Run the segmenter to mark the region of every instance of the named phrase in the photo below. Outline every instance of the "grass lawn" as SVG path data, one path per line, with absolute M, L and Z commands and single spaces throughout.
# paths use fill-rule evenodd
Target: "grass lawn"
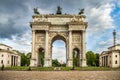
M 102 67 L 76 67 L 75 66 L 74 71 L 78 70 L 76 71 L 120 71 L 120 68 L 116 68 Z M 31 67 L 31 70 L 34 71 L 69 71 L 73 69 L 70 67 Z M 4 71 L 5 70 L 18 71 L 28 71 L 29 67 L 25 66 L 18 66 L 14 67 L 5 67 Z

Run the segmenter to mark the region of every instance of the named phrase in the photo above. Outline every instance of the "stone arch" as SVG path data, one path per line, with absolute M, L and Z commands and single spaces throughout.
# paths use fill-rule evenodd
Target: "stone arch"
M 66 60 L 67 60 L 67 48 L 66 44 L 67 46 L 67 41 L 65 37 L 65 36 L 58 34 L 54 35 L 51 39 L 51 44 L 50 42 L 51 49 L 50 54 L 51 60 L 52 58 L 52 54 L 53 56 L 52 52 L 52 48 L 53 46 L 52 47 L 53 42 L 57 40 L 61 40 L 64 41 L 66 49 Z M 52 60 L 51 61 L 52 64 Z M 67 62 L 67 61 L 66 61 L 66 62 Z
M 60 34 L 56 35 L 52 38 L 51 44 L 56 40 L 63 40 L 66 44 L 66 38 L 62 35 L 58 35 Z
M 68 38 L 67 40 L 68 36 L 68 33 L 60 33 L 54 32 L 56 33 L 50 33 L 50 37 L 49 44 L 51 44 L 52 40 L 55 39 L 60 39 L 60 38 L 64 40 L 64 42 L 66 42 L 67 44 Z
M 44 48 L 40 47 L 39 49 L 38 47 L 38 66 L 43 67 L 44 65 L 44 55 L 45 57 L 44 50 L 45 52 Z
M 42 47 L 45 51 L 44 67 L 50 67 L 52 66 L 52 62 L 51 55 L 52 51 L 51 47 L 52 48 L 51 44 L 52 44 L 54 40 L 58 39 L 62 39 L 66 44 L 66 55 L 67 63 L 66 63 L 68 67 L 72 67 L 73 65 L 73 59 L 72 55 L 73 49 L 76 45 L 77 46 L 79 50 L 79 53 L 82 54 L 79 59 L 80 59 L 79 62 L 80 62 L 79 65 L 82 66 L 86 66 L 86 54 L 85 56 L 86 48 L 86 39 L 85 35 L 86 35 L 87 22 L 85 22 L 85 15 L 75 15 L 77 16 L 71 15 L 59 15 L 61 16 L 55 15 L 47 15 L 49 14 L 44 15 L 47 19 L 47 22 L 46 20 L 42 20 L 42 18 L 44 19 L 43 15 L 33 15 L 33 19 L 31 23 L 30 21 L 30 25 L 32 29 L 32 54 L 30 64 L 30 66 L 36 66 L 40 64 L 40 62 L 38 62 L 38 55 L 41 50 L 39 52 L 38 49 L 40 47 Z M 75 21 L 71 21 L 72 18 L 76 19 L 75 20 Z M 77 19 L 79 21 L 76 21 Z
M 51 53 L 52 46 L 51 46 L 54 41 L 58 39 L 59 41 L 59 39 L 64 41 L 66 44 L 66 49 L 68 44 L 68 39 L 66 38 L 68 38 L 66 34 L 68 33 L 50 33 L 49 44 L 49 51 L 50 49 L 49 53 L 51 56 L 52 51 Z

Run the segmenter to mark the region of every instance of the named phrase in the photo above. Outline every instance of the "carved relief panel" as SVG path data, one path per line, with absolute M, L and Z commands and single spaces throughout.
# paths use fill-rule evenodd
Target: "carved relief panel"
M 45 34 L 43 33 L 38 33 L 36 36 L 36 43 L 45 43 Z
M 72 37 L 73 43 L 81 43 L 81 33 L 79 32 L 73 32 Z
M 69 28 L 69 30 L 85 30 L 85 26 L 81 25 L 70 25 Z
M 34 26 L 32 30 L 48 30 L 49 28 L 49 26 L 45 25 L 37 25 L 35 26 Z
M 82 47 L 81 46 L 81 44 L 82 40 L 81 42 L 82 38 L 81 37 L 82 33 L 80 32 L 73 32 L 72 36 L 72 40 L 73 48 L 77 47 L 78 48 Z
M 58 26 L 52 26 L 51 25 L 50 30 L 64 30 L 62 31 L 67 30 L 68 30 L 68 27 L 66 26 L 60 26 L 56 25 Z

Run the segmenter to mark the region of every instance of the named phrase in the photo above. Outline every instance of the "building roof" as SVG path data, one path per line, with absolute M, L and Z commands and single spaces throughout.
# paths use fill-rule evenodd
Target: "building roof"
M 109 51 L 104 51 L 99 55 L 107 54 L 108 52 Z
M 0 49 L 0 53 L 3 52 L 7 52 L 11 54 L 15 54 L 20 55 L 17 51 L 13 50 Z M 4 44 L 0 43 L 0 46 L 4 46 L 9 48 L 13 48 L 9 46 Z
M 108 48 L 108 49 L 112 48 L 116 46 L 120 46 L 120 44 L 117 44 L 117 45 L 109 47 Z
M 100 55 L 110 54 L 114 52 L 120 53 L 120 50 L 113 50 L 111 51 L 104 51 L 99 55 L 102 56 Z
M 17 51 L 11 50 L 12 51 L 8 50 L 1 49 L 0 52 L 0 53 L 3 52 L 8 52 L 10 54 L 15 54 L 20 55 Z
M 0 45 L 5 46 L 11 48 L 13 48 L 9 46 L 4 44 L 0 43 Z

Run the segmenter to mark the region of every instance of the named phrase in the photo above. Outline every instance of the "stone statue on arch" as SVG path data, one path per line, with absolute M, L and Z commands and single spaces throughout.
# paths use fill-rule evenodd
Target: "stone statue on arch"
M 38 10 L 38 8 L 35 8 L 33 9 L 35 14 L 40 14 Z
M 84 14 L 84 7 L 83 9 L 78 9 L 81 11 L 78 13 L 79 15 Z

